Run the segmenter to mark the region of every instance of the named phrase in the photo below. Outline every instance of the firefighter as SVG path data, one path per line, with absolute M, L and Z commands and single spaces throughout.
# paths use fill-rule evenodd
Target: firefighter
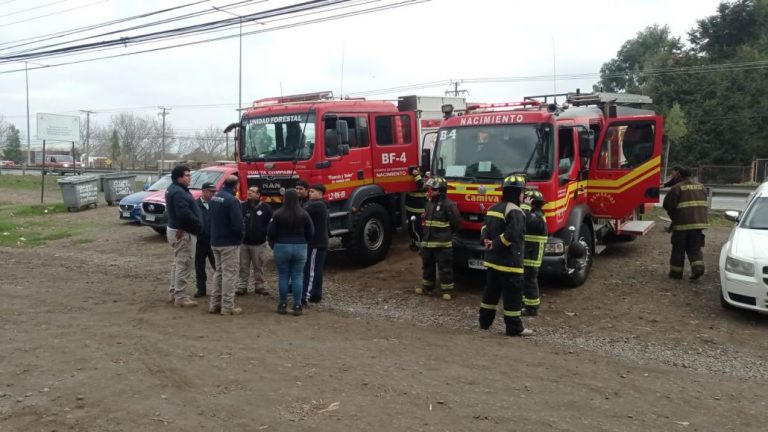
M 426 179 L 418 168 L 412 168 L 411 173 L 416 184 L 416 190 L 406 194 L 405 207 L 408 222 L 410 241 L 410 249 L 417 252 L 419 249 L 423 232 L 422 228 L 421 217 L 424 212 L 425 206 L 427 200 L 426 193 L 427 188 L 426 183 Z
M 487 280 L 479 312 L 479 324 L 481 329 L 488 330 L 493 323 L 500 298 L 503 298 L 503 313 L 507 336 L 527 336 L 533 334 L 533 330 L 525 329 L 521 319 L 524 264 L 524 239 L 526 223 L 526 216 L 520 206 L 526 180 L 524 176 L 514 174 L 505 178 L 502 185 L 502 199 L 488 210 L 485 216 L 485 223 L 481 231 L 481 237 L 485 250 L 485 264 L 487 268 Z
M 703 230 L 708 227 L 708 215 L 707 194 L 703 185 L 691 179 L 691 171 L 685 167 L 678 167 L 679 182 L 674 185 L 665 196 L 663 206 L 671 220 L 671 239 L 672 247 L 670 261 L 669 277 L 675 279 L 681 279 L 683 275 L 685 257 L 687 253 L 691 268 L 690 280 L 697 280 L 703 275 L 705 270 L 702 251 L 705 241 Z
M 456 204 L 452 201 L 446 198 L 447 188 L 447 182 L 441 177 L 431 177 L 427 182 L 430 197 L 425 206 L 425 212 L 422 220 L 423 230 L 423 235 L 421 243 L 422 271 L 422 287 L 415 289 L 416 294 L 428 294 L 434 290 L 436 279 L 436 266 L 440 282 L 443 300 L 451 300 L 454 286 L 453 273 L 453 260 L 452 237 L 459 227 L 459 213 Z
M 538 280 L 538 275 L 548 234 L 546 218 L 543 212 L 544 198 L 541 192 L 537 190 L 527 190 L 524 194 L 524 202 L 521 206 L 526 215 L 526 229 L 524 239 L 524 258 L 523 315 L 532 316 L 537 316 L 540 303 Z

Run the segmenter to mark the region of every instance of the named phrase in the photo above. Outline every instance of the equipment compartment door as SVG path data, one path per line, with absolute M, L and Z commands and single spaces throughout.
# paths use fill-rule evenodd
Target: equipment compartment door
M 381 185 L 387 192 L 403 192 L 413 190 L 414 186 L 413 178 L 409 172 L 409 168 L 418 166 L 419 162 L 418 139 L 414 113 L 399 113 L 373 114 L 373 137 L 372 156 L 374 172 L 374 182 Z
M 663 128 L 663 120 L 660 116 L 622 117 L 610 119 L 601 132 L 591 162 L 588 184 L 589 203 L 595 216 L 615 219 L 621 219 L 631 215 L 637 207 L 645 203 L 657 203 L 659 195 L 661 152 Z

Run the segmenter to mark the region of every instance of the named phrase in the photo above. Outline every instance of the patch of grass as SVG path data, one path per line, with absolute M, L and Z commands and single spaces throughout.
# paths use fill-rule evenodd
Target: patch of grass
M 74 244 L 80 245 L 94 242 L 94 239 L 90 238 L 79 238 L 75 240 L 74 239 Z
M 40 189 L 41 185 L 41 181 L 45 181 L 45 187 L 46 191 L 54 190 L 58 191 L 59 188 L 56 180 L 63 177 L 47 175 L 46 176 L 34 175 L 26 175 L 4 174 L 0 176 L 0 188 L 31 190 Z
M 53 204 L 51 205 L 21 205 L 0 207 L 0 246 L 15 247 L 34 247 L 53 241 L 75 236 L 79 233 L 86 230 L 88 224 L 80 223 L 68 223 L 62 226 L 56 218 L 56 214 L 66 212 L 66 208 L 61 204 Z

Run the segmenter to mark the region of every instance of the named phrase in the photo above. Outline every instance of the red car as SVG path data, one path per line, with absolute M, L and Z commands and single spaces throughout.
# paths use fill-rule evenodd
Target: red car
M 152 192 L 143 199 L 141 209 L 141 223 L 151 227 L 157 232 L 161 234 L 165 232 L 167 225 L 168 218 L 165 203 L 165 190 Z M 215 184 L 218 190 L 229 175 L 238 175 L 236 164 L 232 164 L 225 164 L 206 167 L 192 173 L 189 189 L 192 194 L 194 199 L 198 199 L 202 195 L 201 187 L 206 182 L 211 182 Z

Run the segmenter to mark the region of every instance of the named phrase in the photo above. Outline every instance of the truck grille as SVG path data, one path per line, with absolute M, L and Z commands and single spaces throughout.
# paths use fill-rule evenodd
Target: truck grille
M 147 202 L 143 202 L 142 205 L 142 210 L 146 213 L 159 214 L 163 214 L 165 210 L 165 205 L 163 204 Z
M 248 177 L 248 186 L 258 186 L 263 196 L 277 196 L 281 195 L 281 189 L 294 188 L 298 179 L 293 179 L 285 177 L 282 178 L 276 177 L 272 179 L 266 178 L 256 178 Z

